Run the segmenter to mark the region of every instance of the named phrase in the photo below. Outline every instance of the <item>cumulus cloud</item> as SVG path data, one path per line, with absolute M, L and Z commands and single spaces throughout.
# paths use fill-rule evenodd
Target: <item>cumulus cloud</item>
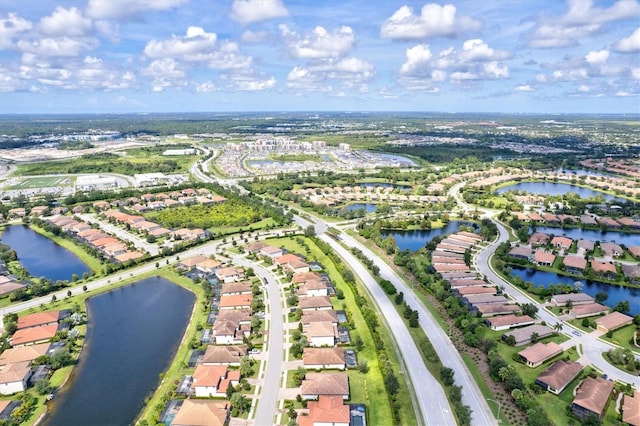
M 514 87 L 514 91 L 519 92 L 531 92 L 536 90 L 530 85 L 528 84 L 522 84 L 524 85 L 520 85 L 515 88 Z
M 218 88 L 215 83 L 211 81 L 207 81 L 199 84 L 196 87 L 196 92 L 199 93 L 208 93 L 216 91 L 218 91 Z
M 9 13 L 6 17 L 0 14 L 0 50 L 11 48 L 14 42 L 14 37 L 31 29 L 33 25 L 31 22 L 13 13 Z
M 626 53 L 640 52 L 640 28 L 637 28 L 629 37 L 619 40 L 615 45 L 615 50 L 619 52 Z
M 228 88 L 233 90 L 248 91 L 262 91 L 270 89 L 276 86 L 277 82 L 273 76 L 260 76 L 253 73 L 238 73 L 236 74 L 224 75 L 222 79 L 226 83 Z
M 80 36 L 84 36 L 92 30 L 93 24 L 91 19 L 84 17 L 79 9 L 75 7 L 68 9 L 58 6 L 50 16 L 46 16 L 41 19 L 38 28 L 41 33 L 48 36 L 67 36 L 71 37 Z
M 129 17 L 142 14 L 146 12 L 155 11 L 160 11 L 174 8 L 181 5 L 189 2 L 189 0 L 89 0 L 86 12 L 87 16 L 98 19 L 117 19 Z
M 311 63 L 303 67 L 302 66 L 294 67 L 289 73 L 287 77 L 287 86 L 296 89 L 303 89 L 309 91 L 333 91 L 330 80 L 335 80 L 342 86 L 351 89 L 355 88 L 360 91 L 365 91 L 366 82 L 372 78 L 375 73 L 375 69 L 373 65 L 367 61 L 353 57 L 334 59 Z
M 45 57 L 76 57 L 87 51 L 93 50 L 98 47 L 99 43 L 97 39 L 89 37 L 83 37 L 75 38 L 64 36 L 65 37 L 47 38 L 29 40 L 21 40 L 17 43 L 17 47 L 25 53 Z
M 174 36 L 167 40 L 150 40 L 145 47 L 144 53 L 149 59 L 170 58 L 178 61 L 206 63 L 210 68 L 219 69 L 228 69 L 250 67 L 252 63 L 252 58 L 240 53 L 239 47 L 236 43 L 225 40 L 219 42 L 216 33 L 209 33 L 200 27 L 189 27 L 184 36 Z
M 234 0 L 231 9 L 231 18 L 236 21 L 245 24 L 266 20 L 288 16 L 289 12 L 281 0 Z
M 569 0 L 569 9 L 566 14 L 559 17 L 540 16 L 533 31 L 529 36 L 528 43 L 530 47 L 539 48 L 553 48 L 574 46 L 579 44 L 581 40 L 600 30 L 604 25 L 621 20 L 636 19 L 640 13 L 640 3 L 636 0 L 619 0 L 609 7 L 605 9 L 593 7 L 593 0 Z
M 483 41 L 479 39 L 472 39 L 464 42 L 460 51 L 453 47 L 446 48 L 436 55 L 432 53 L 428 45 L 420 44 L 406 50 L 406 60 L 400 69 L 400 83 L 411 89 L 431 91 L 436 88 L 435 83 L 448 80 L 454 83 L 458 83 L 470 81 L 504 79 L 509 77 L 509 70 L 507 66 L 500 63 L 499 60 L 510 57 L 510 52 L 494 50 Z
M 317 26 L 312 32 L 305 35 L 301 35 L 296 32 L 291 30 L 285 25 L 281 25 L 280 28 L 282 35 L 288 47 L 289 52 L 292 57 L 297 58 L 315 59 L 324 58 L 334 58 L 342 56 L 350 52 L 354 45 L 355 41 L 355 36 L 352 29 L 347 26 L 343 26 L 332 31 L 327 31 L 323 26 Z
M 482 27 L 482 22 L 467 16 L 456 16 L 457 10 L 455 6 L 451 4 L 442 6 L 432 3 L 423 6 L 419 15 L 414 14 L 413 9 L 406 5 L 401 7 L 389 18 L 382 25 L 380 35 L 385 38 L 406 40 L 413 39 L 424 39 L 434 37 L 456 37 L 468 31 L 477 30 Z
M 161 92 L 168 88 L 175 87 L 182 87 L 187 84 L 185 71 L 174 59 L 168 58 L 155 60 L 147 67 L 140 72 L 144 75 L 151 78 L 151 87 L 153 92 Z

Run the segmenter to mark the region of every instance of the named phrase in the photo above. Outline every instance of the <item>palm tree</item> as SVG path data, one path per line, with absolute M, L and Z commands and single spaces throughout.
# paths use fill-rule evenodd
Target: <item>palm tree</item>
M 553 327 L 555 334 L 558 334 L 563 328 L 563 327 L 562 323 L 558 322 L 553 326 Z

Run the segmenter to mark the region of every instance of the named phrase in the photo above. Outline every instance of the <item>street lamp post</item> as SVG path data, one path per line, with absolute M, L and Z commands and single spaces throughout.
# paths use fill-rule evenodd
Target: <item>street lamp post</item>
M 501 403 L 498 401 L 488 398 L 487 397 L 487 401 L 490 401 L 496 403 L 498 405 L 497 418 L 499 423 L 501 422 L 500 415 Z

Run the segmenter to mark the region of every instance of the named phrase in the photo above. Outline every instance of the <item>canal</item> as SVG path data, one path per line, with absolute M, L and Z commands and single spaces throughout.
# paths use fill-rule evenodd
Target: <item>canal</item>
M 549 272 L 513 266 L 511 274 L 519 277 L 526 281 L 534 283 L 535 287 L 541 285 L 545 288 L 552 284 L 560 284 L 573 286 L 576 281 L 582 282 L 582 292 L 594 296 L 600 292 L 608 293 L 608 298 L 603 304 L 612 307 L 618 303 L 625 300 L 629 301 L 631 315 L 640 315 L 640 289 L 611 285 L 604 283 L 592 281 L 578 280 L 575 278 L 564 276 Z
M 499 188 L 497 191 L 498 194 L 502 194 L 508 191 L 522 191 L 527 193 L 550 196 L 564 195 L 570 193 L 576 194 L 582 198 L 601 197 L 606 201 L 613 201 L 624 202 L 626 200 L 598 191 L 565 183 L 549 182 L 521 182 Z
M 72 252 L 41 235 L 24 225 L 7 226 L 1 236 L 1 241 L 12 248 L 17 253 L 18 259 L 22 266 L 28 270 L 32 277 L 44 277 L 54 281 L 59 280 L 71 280 L 74 273 L 81 277 L 84 272 L 91 273 L 90 268 Z
M 459 231 L 463 225 L 470 226 L 475 228 L 478 226 L 470 222 L 460 221 L 451 221 L 441 228 L 436 228 L 429 230 L 386 231 L 381 231 L 381 236 L 387 238 L 390 234 L 395 239 L 396 245 L 400 250 L 405 250 L 407 249 L 414 252 L 422 248 L 434 238 L 437 236 L 444 236 Z
M 145 398 L 153 393 L 159 383 L 159 375 L 167 369 L 177 350 L 189 320 L 196 297 L 190 292 L 164 278 L 152 277 L 91 298 L 87 302 L 88 324 L 85 346 L 71 379 L 49 405 L 50 411 L 43 423 L 48 426 L 101 425 L 131 425 L 144 406 Z

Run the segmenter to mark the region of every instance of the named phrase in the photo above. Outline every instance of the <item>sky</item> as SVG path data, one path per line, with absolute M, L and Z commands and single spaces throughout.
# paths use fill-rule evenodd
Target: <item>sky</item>
M 640 114 L 640 2 L 636 0 L 456 0 L 443 3 L 399 0 L 0 0 L 0 113 L 76 113 L 290 111 L 392 111 L 538 113 L 613 113 Z

